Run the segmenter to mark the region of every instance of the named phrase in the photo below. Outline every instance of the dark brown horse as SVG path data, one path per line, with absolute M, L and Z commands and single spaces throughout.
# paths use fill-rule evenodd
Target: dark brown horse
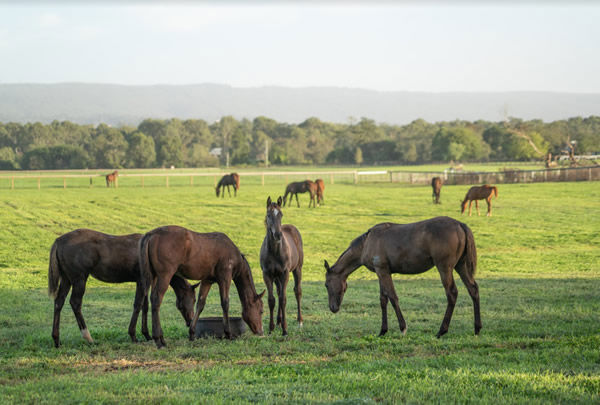
M 432 180 L 431 184 L 432 188 L 432 194 L 433 202 L 436 204 L 440 204 L 440 196 L 442 185 L 442 181 L 440 177 L 433 177 Z
M 136 325 L 140 309 L 142 309 L 142 334 L 150 341 L 147 324 L 148 299 L 145 295 L 138 264 L 138 243 L 143 235 L 135 234 L 120 236 L 113 236 L 87 229 L 79 229 L 63 235 L 56 239 L 51 249 L 48 276 L 48 293 L 54 300 L 54 316 L 52 336 L 56 347 L 60 345 L 59 333 L 60 315 L 66 297 L 72 287 L 70 302 L 83 338 L 89 342 L 93 341 L 87 328 L 81 311 L 81 307 L 87 279 L 91 275 L 98 280 L 110 283 L 136 282 L 136 291 L 133 312 L 129 327 L 129 334 L 132 341 L 136 342 Z M 174 277 L 170 283 L 176 294 L 176 304 L 188 326 L 191 322 L 193 315 L 195 296 L 192 286 L 180 277 Z
M 468 226 L 449 217 L 438 217 L 410 224 L 400 224 L 384 223 L 376 225 L 354 240 L 331 268 L 325 260 L 326 276 L 326 287 L 328 291 L 330 310 L 335 313 L 339 310 L 347 285 L 346 281 L 349 275 L 362 265 L 376 273 L 379 279 L 382 320 L 380 337 L 388 331 L 387 316 L 388 299 L 395 310 L 401 331 L 406 334 L 406 323 L 401 312 L 391 275 L 392 273 L 409 274 L 421 274 L 436 265 L 447 296 L 447 309 L 437 337 L 442 336 L 447 332 L 457 298 L 458 292 L 453 278 L 452 269 L 457 271 L 471 296 L 474 307 L 474 322 L 475 334 L 479 333 L 481 326 L 478 286 L 474 278 L 477 260 L 477 255 L 473 235 Z
M 240 187 L 240 181 L 238 173 L 230 173 L 232 174 L 225 175 L 221 178 L 216 187 L 216 195 L 218 198 L 221 193 L 223 199 L 224 197 L 225 186 L 226 186 L 230 198 L 231 196 L 229 185 L 233 186 L 234 190 L 234 196 L 237 196 L 237 191 Z
M 317 186 L 317 201 L 319 205 L 324 202 L 324 196 L 325 184 L 323 180 L 321 179 L 316 179 L 315 182 Z
M 113 184 L 113 187 L 116 187 L 116 183 L 118 175 L 118 171 L 116 169 L 115 171 L 111 173 L 106 175 L 106 181 L 107 187 L 110 187 L 111 184 Z
M 304 193 L 309 192 L 310 196 L 309 209 L 311 205 L 316 208 L 316 203 L 315 198 L 317 194 L 318 190 L 316 183 L 310 180 L 306 180 L 301 182 L 293 182 L 287 185 L 283 199 L 283 206 L 285 206 L 287 201 L 287 196 L 290 195 L 289 203 L 291 204 L 292 200 L 295 194 L 298 208 L 300 207 L 298 199 L 298 193 Z
M 229 311 L 229 292 L 231 281 L 235 283 L 242 306 L 242 317 L 255 334 L 263 335 L 262 318 L 262 297 L 265 293 L 257 294 L 252 277 L 250 266 L 235 244 L 224 233 L 197 233 L 178 226 L 165 226 L 153 230 L 145 234 L 140 241 L 140 267 L 145 280 L 146 292 L 151 284 L 152 292 L 150 297 L 152 309 L 152 336 L 158 348 L 166 346 L 159 318 L 159 310 L 164 295 L 173 276 L 177 274 L 188 279 L 201 280 L 199 295 L 197 306 L 189 331 L 190 340 L 194 338 L 196 322 L 205 305 L 207 295 L 213 283 L 218 283 L 220 293 L 225 335 L 230 338 Z
M 469 216 L 471 216 L 472 201 L 475 201 L 476 209 L 479 217 L 480 214 L 478 206 L 478 200 L 484 199 L 487 203 L 488 208 L 487 212 L 487 216 L 492 216 L 491 210 L 492 208 L 491 200 L 493 196 L 498 197 L 498 189 L 494 186 L 485 185 L 481 186 L 475 186 L 470 188 L 461 204 L 461 215 L 465 210 L 468 202 L 469 213 L 468 211 Z
M 281 225 L 282 213 L 281 208 L 282 198 L 279 197 L 277 203 L 272 203 L 270 196 L 267 201 L 267 209 L 265 221 L 266 235 L 261 246 L 260 257 L 260 262 L 263 273 L 263 278 L 268 291 L 268 299 L 270 314 L 269 332 L 273 331 L 275 326 L 273 314 L 275 305 L 275 300 L 273 292 L 273 282 L 275 282 L 279 299 L 277 315 L 277 325 L 281 324 L 283 336 L 287 336 L 287 324 L 285 312 L 286 304 L 286 289 L 289 278 L 289 273 L 292 272 L 294 279 L 294 288 L 297 304 L 297 321 L 302 327 L 301 300 L 302 293 L 301 285 L 303 258 L 303 245 L 301 235 L 295 226 L 289 224 Z

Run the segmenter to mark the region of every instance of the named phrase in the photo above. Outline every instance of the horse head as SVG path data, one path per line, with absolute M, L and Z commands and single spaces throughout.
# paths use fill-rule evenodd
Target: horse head
M 347 284 L 346 280 L 341 273 L 337 273 L 331 268 L 325 259 L 324 264 L 326 271 L 326 278 L 325 287 L 327 288 L 329 300 L 329 307 L 332 313 L 336 313 L 339 311 L 343 298 L 345 292 L 347 288 Z
M 267 210 L 266 215 L 265 222 L 267 229 L 267 234 L 271 236 L 276 242 L 280 242 L 282 238 L 282 231 L 281 220 L 283 215 L 281 209 L 282 200 L 281 195 L 278 199 L 276 203 L 272 203 L 270 195 L 267 200 Z
M 186 284 L 185 288 L 174 288 L 176 295 L 176 306 L 182 315 L 185 321 L 187 326 L 189 327 L 194 316 L 195 294 L 195 290 L 200 284 L 189 285 L 186 280 L 185 284 Z
M 250 302 L 242 306 L 242 318 L 245 322 L 250 328 L 253 333 L 262 337 L 264 334 L 262 323 L 263 305 L 262 299 L 266 291 L 263 291 L 262 293 L 254 295 Z

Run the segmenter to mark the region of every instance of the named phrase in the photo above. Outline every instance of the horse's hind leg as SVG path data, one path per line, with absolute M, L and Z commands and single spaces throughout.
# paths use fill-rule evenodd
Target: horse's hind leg
M 133 307 L 133 311 L 128 330 L 129 335 L 132 341 L 133 342 L 137 342 L 136 331 L 136 327 L 139 314 L 142 309 L 142 319 L 147 318 L 147 313 L 148 309 L 147 302 L 147 298 L 145 295 L 143 287 L 139 281 L 136 285 L 136 292 Z M 143 310 L 143 301 L 146 301 L 145 310 Z
M 269 327 L 269 334 L 273 331 L 275 327 L 274 320 L 274 314 L 275 300 L 273 292 L 273 280 L 270 276 L 263 273 L 263 279 L 267 289 L 268 293 L 268 302 L 270 314 Z
M 478 200 L 475 200 L 475 204 L 478 216 L 480 216 L 480 213 L 478 205 Z
M 482 327 L 482 324 L 480 314 L 480 305 L 478 284 L 476 282 L 474 278 L 470 273 L 464 263 L 460 263 L 456 268 L 456 269 L 467 289 L 469 294 L 472 298 L 474 311 L 474 325 L 475 335 L 478 335 Z
M 52 336 L 56 348 L 60 347 L 59 327 L 60 329 L 60 316 L 63 305 L 71 287 L 71 284 L 69 280 L 63 277 L 61 277 L 60 285 L 54 302 L 54 314 Z
M 470 218 L 472 211 L 472 206 L 473 200 L 469 200 L 469 207 L 468 214 Z
M 382 311 L 382 322 L 380 334 L 379 336 L 383 336 L 388 330 L 387 323 L 387 302 L 390 301 L 395 311 L 401 332 L 406 335 L 407 327 L 398 303 L 398 299 L 390 273 L 386 270 L 382 269 L 376 269 L 376 273 L 379 279 L 380 287 L 380 300 Z
M 486 200 L 488 208 L 487 215 L 488 216 L 492 216 L 491 209 L 492 204 L 491 200 L 491 196 Z
M 93 343 L 93 340 L 87 328 L 81 311 L 82 301 L 83 296 L 85 292 L 86 279 L 79 279 L 74 282 L 70 300 L 71 305 L 83 338 L 90 343 Z
M 441 265 L 437 265 L 438 270 L 440 274 L 441 280 L 445 290 L 447 298 L 447 308 L 439 331 L 436 336 L 438 338 L 447 333 L 451 319 L 458 295 L 458 291 L 453 278 L 452 273 L 452 267 L 445 264 Z
M 228 186 L 227 184 L 227 189 L 229 197 L 231 197 L 230 188 L 229 184 Z
M 169 280 L 166 279 L 165 276 L 161 277 L 159 276 L 154 279 L 151 292 L 150 299 L 152 310 L 152 337 L 157 347 L 160 348 L 166 346 L 162 329 L 160 322 L 160 318 L 159 313 L 161 304 L 164 296 L 169 286 Z
M 210 289 L 212 285 L 210 282 L 203 280 L 201 283 L 200 290 L 198 294 L 198 299 L 195 313 L 189 329 L 189 339 L 194 341 L 195 336 L 195 332 L 196 326 L 199 316 L 203 310 L 205 305 L 207 296 Z
M 299 326 L 303 326 L 303 320 L 301 312 L 301 300 L 302 294 L 301 283 L 302 273 L 301 268 L 297 268 L 293 273 L 294 281 L 294 290 L 296 298 L 297 304 L 297 319 Z
M 295 197 L 297 202 L 297 206 L 299 209 L 300 205 L 299 204 L 298 193 L 295 193 Z

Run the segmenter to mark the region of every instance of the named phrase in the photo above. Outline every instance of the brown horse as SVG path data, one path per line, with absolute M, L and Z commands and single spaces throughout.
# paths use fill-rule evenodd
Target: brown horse
M 321 179 L 316 179 L 315 182 L 317 186 L 317 201 L 319 205 L 324 202 L 324 194 L 325 184 L 323 180 Z
M 469 211 L 468 213 L 471 217 L 471 212 L 472 202 L 475 201 L 476 209 L 479 217 L 480 214 L 478 206 L 478 200 L 486 199 L 487 204 L 488 208 L 487 212 L 487 216 L 492 216 L 491 209 L 492 207 L 491 200 L 493 196 L 498 197 L 498 189 L 494 186 L 490 186 L 486 184 L 482 186 L 475 186 L 470 188 L 461 204 L 461 215 L 465 210 L 468 202 Z
M 302 193 L 309 192 L 310 196 L 309 209 L 311 205 L 316 208 L 316 203 L 315 198 L 317 194 L 318 190 L 317 184 L 310 180 L 306 180 L 301 182 L 293 182 L 287 185 L 283 199 L 283 206 L 285 206 L 287 201 L 287 196 L 290 195 L 289 203 L 291 204 L 292 200 L 295 194 L 298 208 L 300 207 L 298 199 L 298 193 Z
M 265 221 L 266 235 L 261 246 L 260 257 L 260 262 L 263 273 L 263 278 L 268 291 L 268 299 L 270 314 L 269 333 L 273 331 L 275 327 L 273 317 L 275 302 L 273 291 L 273 282 L 275 282 L 279 299 L 277 315 L 277 325 L 281 324 L 283 336 L 287 336 L 287 324 L 285 312 L 286 304 L 286 289 L 289 278 L 289 273 L 292 272 L 294 279 L 294 288 L 297 304 L 297 321 L 302 327 L 301 302 L 301 283 L 303 259 L 303 245 L 301 235 L 295 226 L 288 224 L 281 226 L 281 219 L 283 215 L 281 209 L 282 198 L 279 197 L 277 203 L 272 203 L 270 196 L 267 201 L 267 209 Z
M 388 331 L 387 318 L 387 304 L 389 299 L 394 309 L 402 332 L 406 334 L 406 323 L 401 312 L 391 275 L 392 273 L 409 274 L 420 274 L 436 266 L 440 274 L 441 280 L 446 292 L 448 304 L 442 324 L 437 334 L 438 338 L 447 332 L 457 298 L 458 292 L 453 278 L 452 269 L 456 270 L 466 286 L 474 304 L 475 334 L 479 333 L 481 326 L 478 286 L 474 278 L 477 260 L 476 249 L 472 232 L 468 226 L 449 217 L 437 217 L 428 220 L 409 224 L 400 224 L 384 223 L 376 225 L 354 240 L 333 266 L 329 267 L 327 261 L 323 262 L 326 269 L 326 287 L 328 291 L 330 310 L 335 313 L 339 310 L 347 285 L 346 281 L 349 275 L 362 265 L 376 273 L 379 279 L 382 320 L 380 337 Z
M 232 174 L 225 175 L 221 178 L 216 187 L 216 195 L 218 198 L 221 193 L 223 199 L 224 197 L 225 185 L 231 198 L 231 195 L 229 186 L 232 185 L 234 189 L 234 196 L 237 196 L 237 191 L 240 187 L 240 181 L 238 173 L 230 173 Z
M 118 171 L 116 169 L 115 171 L 111 173 L 106 175 L 106 181 L 107 187 L 110 187 L 111 184 L 113 184 L 113 187 L 116 187 L 116 183 L 118 175 Z
M 165 346 L 164 338 L 159 317 L 160 306 L 164 295 L 173 276 L 177 274 L 188 279 L 201 280 L 199 295 L 197 306 L 189 331 L 190 341 L 194 338 L 196 322 L 205 305 L 207 295 L 213 283 L 218 283 L 220 293 L 225 335 L 230 338 L 229 311 L 229 292 L 231 281 L 235 283 L 242 306 L 242 317 L 255 334 L 263 335 L 262 319 L 262 297 L 265 293 L 257 294 L 252 277 L 250 266 L 235 244 L 224 233 L 197 233 L 178 226 L 165 226 L 153 230 L 145 234 L 140 241 L 140 266 L 145 282 L 146 293 L 151 284 L 152 290 L 150 298 L 152 307 L 152 336 L 158 348 Z
M 136 291 L 133 312 L 129 327 L 129 334 L 132 341 L 136 342 L 136 325 L 140 309 L 142 309 L 142 334 L 150 341 L 147 324 L 148 300 L 145 296 L 138 264 L 138 243 L 143 235 L 135 234 L 120 236 L 113 236 L 87 229 L 79 229 L 63 235 L 56 239 L 51 249 L 48 276 L 48 293 L 54 300 L 54 316 L 52 336 L 56 347 L 60 345 L 59 333 L 60 315 L 66 296 L 73 287 L 70 302 L 83 338 L 89 342 L 93 342 L 81 312 L 81 307 L 87 279 L 91 275 L 98 280 L 110 283 L 136 282 Z M 173 277 L 170 284 L 176 293 L 176 304 L 188 325 L 190 324 L 194 313 L 195 294 L 192 286 L 180 277 Z
M 440 196 L 442 185 L 442 181 L 440 177 L 433 177 L 432 180 L 431 184 L 432 188 L 432 194 L 433 202 L 436 204 L 440 204 Z

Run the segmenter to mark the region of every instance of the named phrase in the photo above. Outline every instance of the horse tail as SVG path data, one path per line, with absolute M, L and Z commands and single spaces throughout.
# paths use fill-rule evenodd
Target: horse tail
M 496 198 L 498 198 L 498 190 L 496 186 L 492 186 L 492 190 Z
M 152 268 L 149 255 L 149 243 L 152 236 L 150 233 L 147 233 L 140 239 L 138 251 L 139 256 L 138 258 L 140 274 L 141 274 L 141 282 L 145 293 L 147 294 L 153 279 L 153 275 Z
M 48 294 L 52 299 L 56 298 L 60 282 L 61 282 L 60 265 L 58 261 L 57 248 L 57 241 L 55 241 L 51 248 L 50 255 L 48 275 Z
M 464 261 L 467 269 L 471 276 L 474 276 L 476 272 L 477 262 L 477 253 L 473 234 L 470 228 L 465 224 L 459 221 L 459 223 L 463 230 L 466 238 L 465 249 L 459 261 Z

